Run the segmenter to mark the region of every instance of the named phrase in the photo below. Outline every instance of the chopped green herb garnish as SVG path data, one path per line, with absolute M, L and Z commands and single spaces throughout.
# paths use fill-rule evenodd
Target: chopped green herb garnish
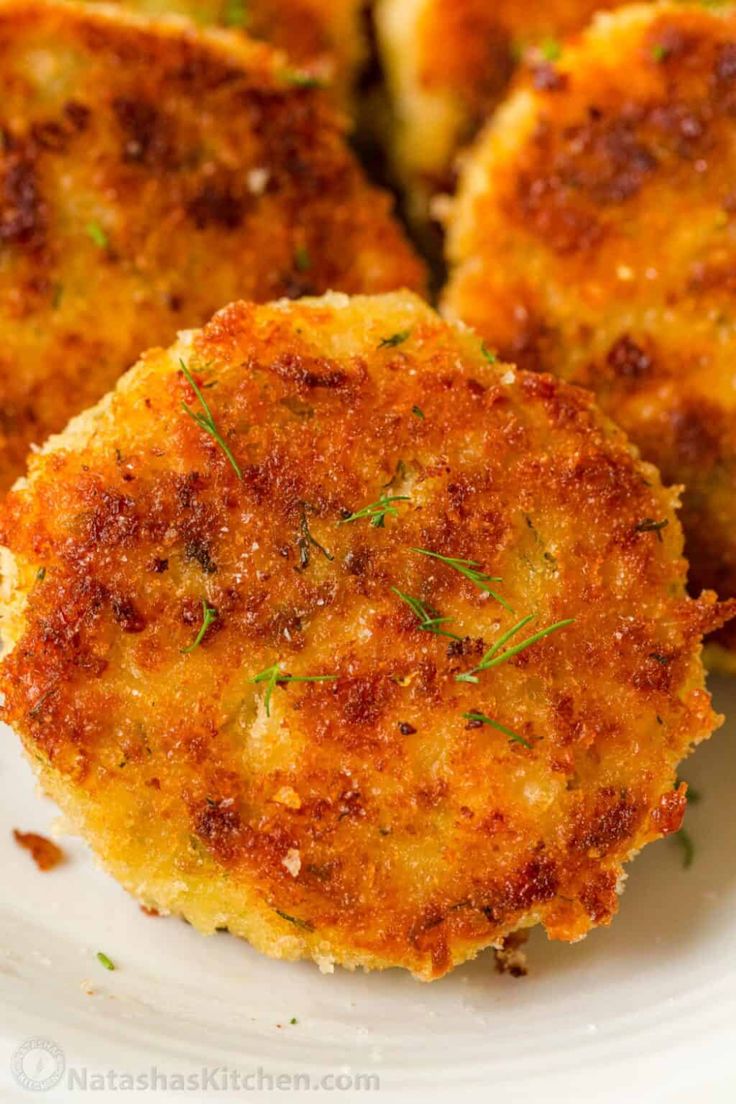
M 277 662 L 254 677 L 250 680 L 252 684 L 266 683 L 266 691 L 264 701 L 267 717 L 270 717 L 270 705 L 273 692 L 277 686 L 282 686 L 291 683 L 302 683 L 332 681 L 337 679 L 338 675 L 298 676 L 293 676 L 282 672 L 279 663 Z
M 104 952 L 99 951 L 96 956 L 98 960 L 106 970 L 110 971 L 114 971 L 116 968 L 115 964 L 112 961 Z
M 397 516 L 398 512 L 393 503 L 401 501 L 410 501 L 409 496 L 403 495 L 397 496 L 382 494 L 378 500 L 368 505 L 340 520 L 337 524 L 347 524 L 363 518 L 370 518 L 371 527 L 384 527 L 386 516 Z
M 425 415 L 422 409 L 417 405 L 412 406 L 412 414 L 421 420 L 425 420 Z
M 436 559 L 457 571 L 471 581 L 480 589 L 486 592 L 509 612 L 513 613 L 514 611 L 497 592 L 492 589 L 488 584 L 503 581 L 500 577 L 493 577 L 478 570 L 481 565 L 475 561 L 445 556 L 429 550 L 412 547 L 412 551 L 422 555 Z
M 481 352 L 484 358 L 490 363 L 496 363 L 497 359 L 497 354 L 488 348 L 484 341 L 481 345 Z
M 206 599 L 202 599 L 202 605 L 203 615 L 202 624 L 193 642 L 187 647 L 181 649 L 182 654 L 189 654 L 199 647 L 209 627 L 216 619 L 218 615 L 216 609 L 208 606 Z
M 218 429 L 209 406 L 194 378 L 180 357 L 179 361 L 182 372 L 193 390 L 202 408 L 202 412 L 196 413 L 186 403 L 182 402 L 182 408 L 197 425 L 216 441 L 224 453 L 240 481 L 243 479 L 242 472 L 229 447 Z
M 326 87 L 325 81 L 314 75 L 297 70 L 288 69 L 283 71 L 282 75 L 284 80 L 292 86 L 307 89 L 317 89 Z
M 411 329 L 397 332 L 390 336 L 382 339 L 377 346 L 378 349 L 397 347 L 407 341 L 411 334 Z
M 301 245 L 295 250 L 294 259 L 296 267 L 299 272 L 305 272 L 309 270 L 312 264 L 310 255 L 307 249 L 304 245 Z
M 679 846 L 682 852 L 682 865 L 687 870 L 692 864 L 694 859 L 695 849 L 693 841 L 689 833 L 684 829 L 680 829 L 672 838 L 675 843 Z
M 303 504 L 299 525 L 300 535 L 297 541 L 297 545 L 300 555 L 300 567 L 303 571 L 310 564 L 310 547 L 314 547 L 329 561 L 333 561 L 334 557 L 313 535 L 310 529 L 307 517 L 307 504 Z
M 518 743 L 528 749 L 532 749 L 533 745 L 517 733 L 484 714 L 476 712 L 467 712 L 462 715 L 467 720 L 490 726 L 496 729 L 508 737 L 509 742 Z
M 36 575 L 36 580 L 40 582 L 44 580 L 46 575 L 46 567 L 42 566 L 38 568 Z
M 667 58 L 669 52 L 666 46 L 660 43 L 657 43 L 652 47 L 651 54 L 654 61 L 660 63 Z
M 504 651 L 500 651 L 507 642 L 511 639 L 525 626 L 536 617 L 532 614 L 523 618 L 503 634 L 485 654 L 478 665 L 470 671 L 455 676 L 457 681 L 478 683 L 477 673 L 491 669 L 502 664 L 551 634 L 573 623 L 574 619 L 567 619 L 556 623 L 538 632 Z
M 297 927 L 310 932 L 314 930 L 314 925 L 309 921 L 302 920 L 278 909 L 274 909 L 275 913 L 283 919 L 296 926 Z
M 562 52 L 561 44 L 556 39 L 548 38 L 540 43 L 540 51 L 545 61 L 552 62 L 559 60 Z
M 101 249 L 107 249 L 109 245 L 109 237 L 99 223 L 95 222 L 91 222 L 86 225 L 86 231 L 91 240 Z
M 634 531 L 642 533 L 647 532 L 656 532 L 658 541 L 662 542 L 661 530 L 667 527 L 669 523 L 668 518 L 658 521 L 654 519 L 647 517 L 635 525 Z
M 292 1017 L 289 1022 L 292 1025 L 294 1025 L 298 1023 L 298 1021 L 296 1017 Z
M 249 20 L 248 5 L 247 0 L 227 0 L 223 17 L 223 24 L 228 27 L 235 27 L 242 28 L 246 26 Z
M 419 599 L 406 594 L 395 587 L 390 588 L 412 611 L 419 621 L 418 629 L 459 641 L 463 638 L 440 628 L 443 624 L 451 620 L 451 618 L 434 616 Z

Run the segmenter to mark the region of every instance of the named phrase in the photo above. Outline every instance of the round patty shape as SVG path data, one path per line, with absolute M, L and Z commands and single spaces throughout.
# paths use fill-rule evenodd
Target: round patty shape
M 721 617 L 713 595 L 688 599 L 675 497 L 582 392 L 554 379 L 490 363 L 477 336 L 444 323 L 416 297 L 406 294 L 227 307 L 203 331 L 183 333 L 171 350 L 149 352 L 100 405 L 77 418 L 32 461 L 29 476 L 11 492 L 0 517 L 5 554 L 2 634 L 11 651 L 0 668 L 5 718 L 20 734 L 45 786 L 116 877 L 147 906 L 183 915 L 205 933 L 225 926 L 273 956 L 374 967 L 400 966 L 432 979 L 518 928 L 542 922 L 552 937 L 573 941 L 614 915 L 623 862 L 648 841 L 679 828 L 687 799 L 675 776 L 679 760 L 716 725 L 699 660 L 701 634 Z
M 501 99 L 521 57 L 526 53 L 540 81 L 545 79 L 549 60 L 557 56 L 560 38 L 581 29 L 598 9 L 617 7 L 617 0 L 547 0 L 543 3 L 526 0 L 377 0 L 376 19 L 379 43 L 388 78 L 394 115 L 393 154 L 398 173 L 409 189 L 411 209 L 419 218 L 427 217 L 429 200 L 439 192 L 452 190 L 455 156 Z
M 0 490 L 22 470 L 27 450 L 103 394 L 148 345 L 169 343 L 182 325 L 201 325 L 221 305 L 241 295 L 257 301 L 326 291 L 373 292 L 423 285 L 423 268 L 392 219 L 390 198 L 370 187 L 346 145 L 342 125 L 323 93 L 266 46 L 222 31 L 199 31 L 182 19 L 154 23 L 121 11 L 30 0 L 0 3 L 0 394 Z
M 201 26 L 213 26 L 243 31 L 253 38 L 264 40 L 286 52 L 292 61 L 335 89 L 336 96 L 340 102 L 349 102 L 351 88 L 364 52 L 361 29 L 362 0 L 118 0 L 125 8 L 153 18 L 174 14 L 189 17 Z
M 728 598 L 736 594 L 736 392 L 734 388 L 736 257 L 736 17 L 732 11 L 673 5 L 637 6 L 597 19 L 576 45 L 564 51 L 543 88 L 523 87 L 502 108 L 469 157 L 450 227 L 449 254 L 454 270 L 444 301 L 447 312 L 476 326 L 494 348 L 523 367 L 545 369 L 594 389 L 603 408 L 618 421 L 669 482 L 685 485 L 683 517 L 694 592 L 709 586 Z M 736 634 L 731 626 L 720 637 L 733 650 Z

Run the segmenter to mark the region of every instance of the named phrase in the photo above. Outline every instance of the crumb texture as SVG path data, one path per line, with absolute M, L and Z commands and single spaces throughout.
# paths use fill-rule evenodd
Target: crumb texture
M 376 967 L 400 965 L 429 980 L 520 928 L 541 922 L 553 938 L 573 940 L 614 914 L 623 862 L 646 843 L 680 827 L 686 788 L 675 784 L 677 764 L 717 723 L 704 687 L 699 638 L 723 617 L 712 595 L 688 599 L 675 497 L 582 392 L 552 378 L 494 363 L 474 333 L 452 329 L 411 294 L 231 306 L 166 351 L 149 352 L 105 401 L 51 442 L 1 509 L 0 536 L 16 563 L 11 650 L 3 662 L 4 717 L 20 733 L 45 785 L 116 876 L 148 907 L 184 915 L 204 932 L 227 926 L 273 956 Z M 525 615 L 534 618 L 509 643 L 573 619 L 490 669 L 476 670 L 493 645 Z M 485 586 L 450 565 L 415 548 L 475 564 Z

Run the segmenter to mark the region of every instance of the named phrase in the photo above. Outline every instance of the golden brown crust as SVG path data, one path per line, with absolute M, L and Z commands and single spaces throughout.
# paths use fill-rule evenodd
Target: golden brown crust
M 238 295 L 260 300 L 340 289 L 349 292 L 374 292 L 423 284 L 423 269 L 391 217 L 389 198 L 369 187 L 345 144 L 342 126 L 320 90 L 299 86 L 282 56 L 241 36 L 198 32 L 180 20 L 157 25 L 111 9 L 17 0 L 0 4 L 0 321 L 4 338 L 0 354 L 0 488 L 5 489 L 21 469 L 30 442 L 38 443 L 106 391 L 146 346 L 169 342 L 182 325 L 197 325 Z
M 582 29 L 596 11 L 617 7 L 623 0 L 549 0 L 543 3 L 515 0 L 377 0 L 379 37 L 391 87 L 395 117 L 394 152 L 399 171 L 412 194 L 414 211 L 426 213 L 427 200 L 440 192 L 453 190 L 456 155 L 496 107 L 507 88 L 520 59 L 526 55 L 539 81 L 546 79 L 549 55 L 555 55 L 560 39 Z
M 522 374 L 489 362 L 474 334 L 454 331 L 412 296 L 254 306 L 236 303 L 169 351 L 149 353 L 100 407 L 80 418 L 32 462 L 28 482 L 11 492 L 0 518 L 0 535 L 14 556 L 18 582 L 2 633 L 15 643 L 0 672 L 6 719 L 19 731 L 47 786 L 122 882 L 150 906 L 182 913 L 205 931 L 226 925 L 271 954 L 381 967 L 398 964 L 430 979 L 517 929 L 541 921 L 554 938 L 575 939 L 612 918 L 623 861 L 648 841 L 680 827 L 686 788 L 673 789 L 677 763 L 715 724 L 699 660 L 701 633 L 723 617 L 712 596 L 687 600 L 676 499 L 581 392 L 544 375 Z M 526 612 L 537 616 L 527 632 L 573 617 L 570 624 L 470 683 L 458 681 L 500 634 Z M 194 372 L 242 480 L 222 447 L 181 409 L 197 403 L 179 361 Z M 454 569 L 411 548 L 479 561 L 513 614 Z M 344 519 L 383 494 L 404 496 L 382 527 Z M 330 681 L 275 686 L 266 712 L 266 685 L 251 681 L 275 663 L 290 676 L 337 676 Z M 393 588 L 420 599 L 460 641 L 424 630 Z M 477 710 L 506 726 L 524 742 L 462 716 Z M 188 652 L 203 623 L 202 601 L 217 612 L 198 647 Z
M 291 61 L 333 87 L 338 101 L 344 104 L 349 102 L 353 82 L 364 53 L 361 29 L 362 0 L 108 0 L 119 3 L 123 8 L 154 18 L 170 15 L 178 15 L 190 18 L 200 26 L 213 26 L 246 33 L 252 38 L 265 41 L 287 53 Z
M 670 4 L 651 8 L 639 6 L 598 21 L 576 46 L 563 53 L 549 88 L 520 88 L 479 143 L 470 159 L 450 230 L 450 256 L 456 267 L 445 301 L 449 311 L 478 327 L 505 355 L 525 367 L 549 370 L 594 389 L 605 410 L 621 424 L 670 483 L 685 484 L 683 517 L 694 592 L 707 585 L 726 597 L 736 596 L 736 396 L 733 386 L 734 329 L 733 302 L 736 238 L 734 187 L 736 83 L 736 18 L 732 12 Z M 736 638 L 731 626 L 721 638 L 732 646 Z

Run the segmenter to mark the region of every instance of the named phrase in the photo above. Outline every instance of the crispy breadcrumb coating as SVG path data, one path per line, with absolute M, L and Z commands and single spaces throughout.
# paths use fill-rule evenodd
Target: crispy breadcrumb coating
M 516 930 L 542 922 L 553 939 L 575 940 L 614 914 L 624 862 L 647 842 L 680 828 L 687 787 L 676 783 L 678 762 L 718 724 L 703 684 L 699 638 L 727 614 L 710 595 L 688 599 L 676 497 L 582 392 L 552 378 L 495 364 L 473 332 L 451 328 L 412 295 L 228 306 L 203 331 L 185 332 L 170 350 L 149 352 L 108 397 L 49 442 L 4 504 L 0 524 L 5 551 L 2 635 L 10 649 L 0 668 L 5 718 L 18 732 L 47 789 L 115 876 L 148 907 L 183 915 L 205 933 L 225 926 L 276 958 L 312 957 L 322 965 L 403 966 L 422 979 L 435 978 Z
M 397 174 L 408 190 L 411 213 L 420 220 L 428 217 L 430 200 L 439 193 L 453 190 L 456 156 L 500 101 L 521 58 L 526 57 L 542 80 L 550 58 L 557 56 L 561 38 L 582 29 L 597 10 L 617 7 L 623 0 L 546 0 L 542 3 L 525 0 L 377 0 L 375 16 L 379 44 L 391 95 L 393 123 L 390 138 Z
M 182 19 L 153 23 L 117 9 L 29 0 L 6 0 L 0 4 L 0 382 L 0 489 L 4 490 L 22 470 L 29 445 L 62 428 L 70 416 L 97 400 L 148 345 L 169 342 L 183 325 L 199 325 L 225 303 L 241 295 L 258 301 L 327 291 L 368 292 L 423 286 L 423 268 L 390 215 L 390 198 L 368 186 L 344 139 L 343 125 L 320 90 L 307 86 L 281 55 L 240 35 L 199 31 Z
M 736 269 L 736 17 L 732 10 L 679 4 L 633 7 L 598 19 L 578 44 L 564 51 L 544 87 L 526 85 L 514 94 L 479 141 L 467 165 L 450 227 L 449 254 L 455 270 L 444 300 L 447 311 L 475 325 L 502 354 L 525 367 L 546 370 L 594 389 L 603 408 L 627 431 L 669 483 L 684 484 L 683 517 L 694 593 L 707 586 L 725 597 L 736 595 L 736 430 L 734 273 Z M 730 625 L 720 638 L 733 651 L 736 635 Z
M 339 102 L 349 104 L 354 80 L 365 54 L 361 23 L 362 0 L 114 0 L 127 9 L 155 18 L 174 14 L 188 17 L 201 26 L 212 26 L 245 32 L 252 38 L 266 41 L 286 52 L 291 61 L 334 89 Z

